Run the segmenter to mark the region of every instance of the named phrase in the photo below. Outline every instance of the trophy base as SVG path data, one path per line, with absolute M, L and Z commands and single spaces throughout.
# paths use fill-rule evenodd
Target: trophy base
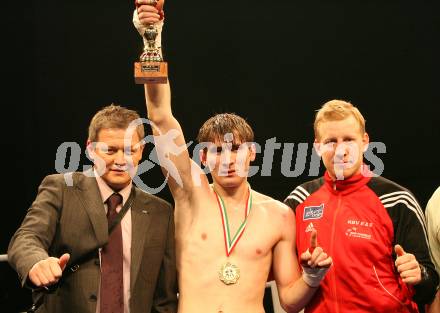
M 135 80 L 135 84 L 163 84 L 167 83 L 167 62 L 137 62 L 134 64 Z

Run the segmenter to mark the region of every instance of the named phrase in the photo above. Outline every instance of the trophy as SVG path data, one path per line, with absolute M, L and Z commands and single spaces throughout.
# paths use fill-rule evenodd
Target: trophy
M 167 81 L 167 63 L 163 61 L 162 52 L 161 54 L 160 48 L 156 47 L 156 39 L 158 35 L 158 30 L 154 24 L 150 24 L 145 30 L 142 35 L 144 39 L 144 48 L 142 54 L 140 55 L 139 62 L 135 62 L 134 66 L 135 76 L 135 82 L 138 84 L 165 84 Z M 157 5 L 160 1 L 160 8 L 164 1 L 150 0 L 148 4 L 159 8 Z

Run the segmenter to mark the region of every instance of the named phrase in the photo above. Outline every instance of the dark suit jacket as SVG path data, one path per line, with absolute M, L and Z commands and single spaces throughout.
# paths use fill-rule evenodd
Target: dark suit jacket
M 97 297 L 100 281 L 100 270 L 98 249 L 106 244 L 108 237 L 108 225 L 99 189 L 95 177 L 88 177 L 92 172 L 59 174 L 47 176 L 40 185 L 37 197 L 28 211 L 21 226 L 11 240 L 8 251 L 9 262 L 18 273 L 24 286 L 26 282 L 28 273 L 34 264 L 50 256 L 58 257 L 67 252 L 71 254 L 71 258 L 57 287 L 53 292 L 44 294 L 44 302 L 36 312 L 95 313 Z M 176 294 L 176 279 L 173 210 L 169 203 L 135 188 L 136 193 L 134 202 L 131 208 L 132 226 L 131 271 L 130 275 L 131 287 L 130 313 L 167 312 L 176 312 L 177 303 Z

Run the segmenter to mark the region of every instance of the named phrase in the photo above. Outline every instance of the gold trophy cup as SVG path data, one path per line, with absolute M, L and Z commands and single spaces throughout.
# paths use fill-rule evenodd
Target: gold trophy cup
M 142 53 L 139 59 L 139 62 L 135 62 L 134 66 L 135 78 L 136 84 L 163 84 L 167 82 L 167 63 L 163 61 L 162 54 L 160 48 L 156 47 L 156 38 L 158 34 L 158 30 L 154 24 L 150 24 L 143 34 L 145 45 Z M 157 7 L 159 1 L 155 0 L 150 0 L 149 6 L 150 5 Z

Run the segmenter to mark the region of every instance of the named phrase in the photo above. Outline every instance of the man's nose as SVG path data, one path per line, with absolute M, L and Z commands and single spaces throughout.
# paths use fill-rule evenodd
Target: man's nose
M 123 150 L 121 149 L 119 149 L 116 154 L 115 156 L 114 163 L 120 165 L 125 165 L 126 163 L 126 157 Z
M 341 157 L 343 157 L 349 153 L 349 149 L 348 145 L 344 142 L 340 142 L 342 143 L 338 143 L 335 152 L 335 156 L 343 158 Z
M 236 153 L 232 151 L 229 149 L 224 149 L 222 152 L 221 159 L 221 163 L 226 165 L 231 164 L 235 162 Z

